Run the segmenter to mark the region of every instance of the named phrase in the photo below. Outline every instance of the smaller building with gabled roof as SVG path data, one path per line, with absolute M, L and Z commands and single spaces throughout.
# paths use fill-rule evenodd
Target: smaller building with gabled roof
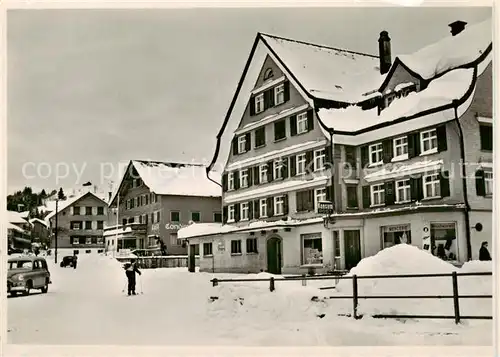
M 187 163 L 136 160 L 131 160 L 122 176 L 119 184 L 111 195 L 109 206 L 113 211 L 104 234 L 108 251 L 119 251 L 123 249 L 158 249 L 164 254 L 172 255 L 187 254 L 187 249 L 183 241 L 177 237 L 177 231 L 193 222 L 201 222 L 205 223 L 222 222 L 222 213 L 220 177 L 215 176 L 209 179 L 206 174 L 206 167 L 200 164 Z

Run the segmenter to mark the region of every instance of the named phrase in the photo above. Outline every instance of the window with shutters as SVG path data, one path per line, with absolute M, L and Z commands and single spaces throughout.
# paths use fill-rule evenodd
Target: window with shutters
M 73 211 L 73 215 L 80 215 L 80 207 L 76 206 L 74 206 Z
M 409 202 L 411 199 L 411 191 L 410 180 L 409 179 L 405 180 L 396 181 L 396 202 L 399 203 Z
M 92 244 L 92 237 L 86 237 L 85 240 L 85 244 L 90 245 Z
M 157 222 L 160 222 L 160 213 L 162 212 L 158 211 L 156 213 L 157 218 L 156 216 L 157 220 Z
M 480 125 L 480 132 L 481 150 L 488 151 L 492 151 L 493 149 L 493 133 L 492 126 L 490 125 Z
M 92 207 L 85 207 L 85 211 L 86 213 L 84 214 L 88 215 L 92 215 Z
M 275 139 L 275 141 L 278 141 L 283 139 L 286 138 L 286 120 L 281 120 L 279 121 L 274 123 Z
M 296 192 L 296 206 L 297 212 L 313 211 L 314 207 L 314 194 L 312 190 L 306 190 L 304 191 L 300 191 Z
M 439 174 L 434 174 L 430 175 L 427 175 L 423 177 L 423 188 L 424 198 L 436 198 L 441 196 L 440 189 L 440 181 Z
M 255 132 L 255 148 L 257 148 L 265 145 L 265 127 L 261 127 L 263 128 L 256 129 Z
M 326 201 L 326 188 L 315 189 L 315 207 L 319 207 L 319 202 Z
M 234 174 L 235 173 L 232 172 L 228 173 L 227 178 L 228 176 L 228 190 L 234 190 Z
M 383 148 L 382 143 L 378 143 L 369 146 L 369 154 L 370 164 L 373 165 L 381 164 L 382 162 L 382 158 Z
M 231 254 L 240 254 L 242 253 L 241 248 L 241 240 L 231 240 Z
M 385 204 L 385 191 L 384 186 L 383 184 L 380 184 L 376 185 L 372 185 L 371 188 L 371 204 L 372 206 L 376 206 Z
M 228 208 L 228 222 L 234 222 L 235 218 L 235 206 L 233 205 L 229 205 Z
M 284 213 L 284 196 L 276 196 L 278 197 L 274 197 L 274 215 L 276 216 L 285 214 Z
M 348 185 L 346 186 L 347 194 L 347 208 L 358 208 L 358 190 L 356 185 Z
M 265 199 L 260 199 L 260 217 L 262 218 L 266 218 L 267 216 L 267 200 Z
M 246 241 L 246 252 L 249 253 L 258 253 L 258 246 L 257 242 L 258 242 L 257 238 L 247 238 Z
M 406 136 L 394 139 L 393 145 L 394 151 L 394 159 L 400 159 L 407 158 L 408 156 L 408 140 L 407 136 Z
M 296 156 L 296 175 L 300 175 L 305 173 L 306 165 L 306 154 L 304 153 Z
M 325 149 L 320 149 L 322 150 L 318 150 L 314 151 L 314 171 L 323 170 L 325 165 Z
M 102 230 L 104 227 L 104 221 L 97 221 L 97 229 Z
M 97 210 L 97 214 L 100 215 L 104 215 L 104 207 L 98 207 Z
M 71 231 L 72 230 L 80 230 L 81 228 L 81 222 L 79 221 L 72 221 L 70 224 Z
M 278 159 L 274 161 L 274 179 L 282 179 L 283 177 L 282 172 L 283 164 L 282 159 Z
M 264 93 L 262 93 L 255 96 L 255 113 L 259 113 L 263 111 L 264 111 Z
M 245 188 L 248 187 L 248 169 L 246 169 L 241 171 L 240 172 L 240 186 L 241 188 Z
M 485 171 L 484 173 L 485 191 L 485 195 L 492 195 L 493 193 L 493 172 L 489 171 Z
M 304 133 L 308 131 L 308 123 L 307 112 L 303 112 L 305 113 L 298 114 L 297 117 L 297 133 L 299 134 Z
M 260 183 L 266 183 L 268 180 L 268 175 L 267 170 L 268 172 L 268 168 L 267 164 L 263 164 L 265 165 L 260 165 L 259 170 Z
M 214 212 L 214 222 L 219 223 L 223 222 L 222 221 L 222 213 L 220 212 Z
M 437 134 L 436 129 L 432 129 L 432 130 L 425 131 L 420 133 L 421 149 L 421 154 L 427 154 L 436 153 L 438 144 L 437 141 Z
M 200 212 L 191 212 L 191 220 L 194 222 L 200 222 L 201 220 L 201 216 Z
M 238 153 L 240 154 L 245 152 L 246 150 L 246 136 L 244 135 L 238 137 Z
M 249 218 L 249 206 L 248 202 L 245 202 L 240 204 L 241 220 L 248 220 Z
M 276 105 L 278 105 L 284 103 L 284 84 L 282 84 L 274 88 L 275 104 Z
M 143 218 L 141 214 L 139 217 L 139 223 L 142 224 L 143 222 Z
M 91 230 L 92 228 L 92 221 L 85 221 L 85 229 L 87 230 Z

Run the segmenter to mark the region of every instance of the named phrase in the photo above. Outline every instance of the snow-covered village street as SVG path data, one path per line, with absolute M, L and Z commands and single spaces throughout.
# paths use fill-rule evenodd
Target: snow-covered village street
M 446 345 L 492 345 L 492 321 L 464 321 L 457 326 L 452 320 L 404 321 L 364 318 L 359 320 L 336 315 L 351 309 L 351 301 L 322 299 L 337 294 L 349 295 L 350 280 L 339 283 L 338 290 L 318 290 L 319 286 L 331 286 L 333 281 L 309 281 L 305 288 L 300 281 L 276 282 L 276 291 L 269 292 L 269 282 L 249 283 L 222 283 L 217 287 L 212 287 L 211 278 L 270 278 L 268 273 L 253 275 L 190 273 L 184 268 L 142 270 L 137 287 L 139 295 L 129 297 L 121 291 L 125 288 L 125 276 L 120 264 L 114 258 L 97 255 L 83 255 L 77 269 L 54 267 L 53 258 L 48 259 L 53 283 L 46 294 L 35 292 L 32 296 L 8 298 L 8 342 L 18 344 L 180 345 L 301 346 L 311 345 L 323 346 Z M 401 244 L 362 261 L 355 272 L 359 275 L 390 273 L 408 273 L 418 268 L 420 273 L 432 271 L 447 273 L 453 270 L 452 266 L 414 247 Z M 360 283 L 360 293 L 365 294 L 395 294 L 403 290 L 408 294 L 450 294 L 451 284 L 448 278 L 432 278 L 438 280 L 403 281 Z M 360 301 L 360 311 L 368 314 L 374 311 L 407 313 L 453 314 L 453 305 L 451 299 L 425 301 L 371 300 L 369 304 Z M 491 276 L 460 278 L 460 294 L 491 294 Z M 487 315 L 492 313 L 491 299 L 470 299 L 461 303 L 461 313 L 467 315 Z M 490 262 L 470 262 L 461 271 L 492 271 Z M 217 296 L 218 300 L 212 301 L 210 296 Z

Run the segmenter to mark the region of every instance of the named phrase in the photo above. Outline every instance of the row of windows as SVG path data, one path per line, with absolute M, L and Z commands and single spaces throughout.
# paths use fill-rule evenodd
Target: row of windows
M 280 216 L 288 214 L 288 194 L 278 196 L 265 198 L 253 201 L 250 201 L 236 204 L 232 204 L 224 207 L 224 221 L 229 223 L 254 219 L 255 218 L 264 218 L 276 216 Z
M 72 209 L 72 215 L 104 215 L 105 213 L 105 207 L 103 206 L 94 207 L 90 206 L 81 207 L 79 206 L 73 206 Z
M 160 222 L 161 218 L 161 211 L 157 211 L 150 214 L 145 214 L 127 218 L 123 218 L 122 223 L 124 225 L 128 223 L 133 223 L 148 224 L 149 216 L 152 224 Z M 181 211 L 170 211 L 170 221 L 176 223 L 181 222 Z M 190 212 L 191 221 L 196 222 L 201 222 L 201 213 L 197 211 Z M 213 212 L 213 222 L 222 222 L 222 217 L 220 212 Z
M 100 230 L 104 229 L 104 221 L 71 221 L 70 224 L 70 229 L 73 230 L 91 230 L 96 229 Z
M 78 236 L 70 236 L 71 244 L 76 245 L 81 244 L 79 245 L 87 244 L 85 245 L 98 244 L 104 244 L 104 238 L 102 237 L 90 237 Z
M 147 193 L 149 194 L 145 194 L 129 199 L 128 198 L 125 202 L 125 207 L 127 210 L 132 209 L 134 208 L 156 203 L 158 202 L 156 193 Z
M 289 100 L 289 81 L 284 82 L 255 95 L 250 98 L 249 108 L 251 116 L 262 113 L 269 108 L 275 107 L 284 103 Z
M 326 163 L 330 162 L 331 158 L 330 151 L 326 147 L 321 149 L 310 151 L 289 157 L 276 159 L 258 166 L 227 173 L 223 175 L 222 183 L 224 192 L 250 187 L 252 185 L 268 183 L 273 181 L 306 174 L 311 171 L 320 171 L 325 169 Z
M 314 129 L 313 110 L 309 110 L 274 122 L 274 140 L 275 142 L 283 140 L 287 137 L 287 120 L 288 118 L 290 129 L 290 135 L 294 136 L 306 133 Z M 251 150 L 252 147 L 251 142 L 251 133 L 248 133 L 238 136 L 233 139 L 232 149 L 233 155 L 243 154 Z M 257 149 L 266 145 L 266 135 L 265 126 L 264 126 L 254 130 L 254 148 Z
M 258 242 L 257 238 L 247 238 L 246 241 L 246 254 L 250 253 L 254 254 L 258 253 Z M 242 254 L 242 240 L 231 240 L 231 254 Z

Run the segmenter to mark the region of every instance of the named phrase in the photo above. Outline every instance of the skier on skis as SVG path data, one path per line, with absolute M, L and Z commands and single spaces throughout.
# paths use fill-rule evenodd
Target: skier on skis
M 126 274 L 128 281 L 128 295 L 136 295 L 135 289 L 136 283 L 136 275 L 134 274 L 139 273 L 137 274 L 141 275 L 141 273 L 137 267 L 136 263 L 134 259 L 132 259 L 130 263 L 126 263 L 124 267 L 126 272 Z

